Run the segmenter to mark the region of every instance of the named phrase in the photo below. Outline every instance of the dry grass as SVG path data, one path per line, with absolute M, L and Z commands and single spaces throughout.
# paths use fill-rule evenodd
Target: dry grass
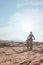
M 4 47 L 2 48 L 1 46 L 0 51 L 0 65 L 43 65 L 43 45 L 39 44 L 41 45 L 36 46 L 38 45 L 34 46 L 33 45 L 33 50 L 32 51 L 28 51 L 26 47 Z

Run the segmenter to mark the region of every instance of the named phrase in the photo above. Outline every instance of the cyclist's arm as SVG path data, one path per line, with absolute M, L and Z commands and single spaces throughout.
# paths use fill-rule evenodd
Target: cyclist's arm
M 33 34 L 32 36 L 34 39 L 35 41 L 35 38 Z

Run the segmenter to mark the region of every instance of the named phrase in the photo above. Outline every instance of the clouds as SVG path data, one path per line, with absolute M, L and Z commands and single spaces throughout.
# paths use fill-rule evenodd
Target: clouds
M 8 22 L 8 26 L 3 28 L 1 28 L 1 39 L 15 40 L 26 40 L 26 38 L 30 31 L 37 32 L 38 32 L 39 27 L 40 29 L 40 25 L 39 22 L 41 22 L 37 20 L 40 20 L 36 18 L 38 17 L 39 19 L 39 13 L 36 13 L 40 11 L 38 9 L 36 10 L 31 11 L 31 9 L 25 9 L 24 12 L 20 13 L 18 12 L 11 15 Z M 36 36 L 37 36 L 37 35 L 36 34 Z
M 17 2 L 19 3 L 15 6 L 18 8 L 41 8 L 39 7 L 43 6 L 43 0 L 22 0 L 22 2 Z

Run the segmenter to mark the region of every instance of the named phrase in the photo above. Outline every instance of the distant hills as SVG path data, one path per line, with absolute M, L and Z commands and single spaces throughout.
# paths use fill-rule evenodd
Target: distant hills
M 15 47 L 20 46 L 24 47 L 22 46 L 26 46 L 26 43 L 24 42 L 18 42 L 12 41 L 6 40 L 8 41 L 4 40 L 0 40 L 0 46 L 14 46 Z M 33 42 L 33 45 L 36 45 L 43 44 L 43 42 Z

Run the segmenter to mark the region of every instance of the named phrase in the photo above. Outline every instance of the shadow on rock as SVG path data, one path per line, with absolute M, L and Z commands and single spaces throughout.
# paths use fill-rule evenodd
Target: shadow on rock
M 21 63 L 19 64 L 21 65 L 28 65 L 32 62 L 30 61 L 25 61 Z

